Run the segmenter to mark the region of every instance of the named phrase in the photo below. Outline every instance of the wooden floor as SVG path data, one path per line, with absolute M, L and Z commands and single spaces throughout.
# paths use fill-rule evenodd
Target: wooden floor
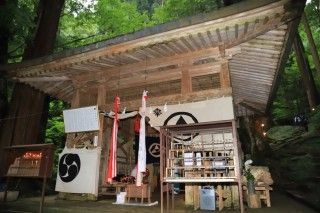
M 159 206 L 146 207 L 126 206 L 115 205 L 111 204 L 115 201 L 115 198 L 103 199 L 96 202 L 90 201 L 72 201 L 56 200 L 54 195 L 46 197 L 46 202 L 44 210 L 45 213 L 57 212 L 61 213 L 66 212 L 70 212 L 74 213 L 81 212 L 111 213 L 115 212 L 124 213 L 132 212 L 147 213 L 151 212 L 153 213 L 161 211 Z M 295 200 L 277 192 L 271 192 L 271 197 L 272 207 L 269 208 L 264 206 L 263 208 L 259 209 L 246 209 L 246 212 L 253 213 L 284 213 L 288 212 L 293 213 L 313 213 L 317 211 L 311 209 Z M 7 204 L 0 203 L 0 212 L 21 212 L 19 213 L 28 212 L 38 212 L 39 202 L 40 198 L 31 198 L 19 199 L 18 201 L 5 203 Z M 177 200 L 176 204 L 176 211 L 174 211 L 178 213 L 187 212 L 211 212 L 209 211 L 194 211 L 191 209 L 185 208 L 183 204 L 183 198 Z M 229 212 L 239 212 L 234 210 L 225 210 L 220 213 Z M 160 200 L 155 197 L 154 195 L 152 201 Z

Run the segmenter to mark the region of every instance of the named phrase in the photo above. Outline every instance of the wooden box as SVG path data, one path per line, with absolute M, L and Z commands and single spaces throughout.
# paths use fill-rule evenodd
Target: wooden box
M 141 198 L 141 203 L 143 203 L 143 199 L 147 198 L 149 204 L 151 201 L 151 195 L 150 188 L 149 184 L 143 184 L 139 187 L 134 184 L 128 184 L 126 190 L 127 194 L 126 194 L 128 203 L 130 200 L 130 198 Z

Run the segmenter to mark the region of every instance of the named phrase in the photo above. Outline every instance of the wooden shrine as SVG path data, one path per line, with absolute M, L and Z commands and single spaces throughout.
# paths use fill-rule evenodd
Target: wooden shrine
M 161 182 L 161 211 L 163 212 L 164 208 L 163 191 L 164 185 L 168 188 L 174 183 L 190 183 L 196 186 L 193 193 L 197 193 L 201 184 L 206 186 L 215 184 L 219 195 L 219 209 L 223 210 L 223 194 L 222 183 L 230 183 L 236 185 L 240 196 L 240 209 L 243 211 L 240 163 L 239 154 L 239 146 L 235 124 L 234 120 L 206 123 L 188 125 L 166 126 L 162 127 L 160 132 L 161 142 L 160 176 Z M 172 199 L 171 208 L 174 209 L 174 193 L 171 193 Z M 167 208 L 166 211 L 169 212 L 170 205 L 167 199 Z M 167 198 L 169 200 L 169 189 L 167 189 Z M 199 198 L 195 198 L 194 203 L 198 202 Z M 197 210 L 197 204 L 194 204 Z
M 204 182 L 220 185 L 227 183 L 239 185 L 240 166 L 239 149 L 235 124 L 237 117 L 255 113 L 263 114 L 269 110 L 276 90 L 279 74 L 283 71 L 294 40 L 304 7 L 306 1 L 286 0 L 247 0 L 209 13 L 183 19 L 153 27 L 86 46 L 41 58 L 20 63 L 0 66 L 0 70 L 7 70 L 6 76 L 12 80 L 22 82 L 42 91 L 51 96 L 72 104 L 71 108 L 98 106 L 99 111 L 110 112 L 115 95 L 121 98 L 120 108 L 129 111 L 137 111 L 141 105 L 141 94 L 144 89 L 149 90 L 147 106 L 175 105 L 216 99 L 230 96 L 234 112 L 233 118 L 228 120 L 208 121 L 204 124 L 193 122 L 181 127 L 163 127 L 160 134 L 162 138 L 161 185 L 167 183 L 166 188 L 176 182 L 195 183 L 199 185 Z M 101 159 L 99 181 L 101 185 L 104 178 L 108 153 L 109 134 L 111 126 L 109 121 L 99 113 L 99 130 L 91 132 L 71 133 L 67 135 L 66 147 L 84 147 L 88 141 L 97 139 L 97 147 L 101 148 Z M 174 139 L 175 135 L 189 135 L 189 142 L 178 142 Z M 123 150 L 129 157 L 122 162 L 127 165 L 132 163 L 132 150 Z M 124 129 L 133 129 L 134 120 L 124 122 Z M 126 131 L 126 139 L 132 144 L 134 132 Z M 223 106 L 213 110 L 217 115 L 224 114 Z M 220 135 L 221 139 L 215 139 L 215 134 Z M 160 115 L 159 109 L 155 112 Z M 158 127 L 167 125 L 163 123 Z

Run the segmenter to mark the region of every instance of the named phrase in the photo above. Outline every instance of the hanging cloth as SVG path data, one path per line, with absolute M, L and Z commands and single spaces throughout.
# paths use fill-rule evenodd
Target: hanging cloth
M 137 134 L 139 134 L 140 130 L 140 117 L 138 116 L 137 115 L 135 120 L 134 127 L 134 132 Z
M 140 109 L 140 113 L 141 117 L 140 121 L 139 142 L 138 161 L 137 160 L 136 186 L 141 186 L 143 177 L 143 175 L 142 173 L 146 171 L 146 153 L 145 134 L 145 119 L 146 109 L 146 105 L 147 93 L 149 92 L 144 90 L 142 96 L 142 106 Z
M 117 141 L 118 125 L 119 121 L 118 114 L 117 112 L 119 111 L 120 99 L 117 95 L 115 98 L 114 105 L 114 112 L 116 112 L 114 116 L 114 120 L 113 125 L 111 137 L 109 152 L 109 156 L 107 168 L 108 168 L 107 171 L 106 175 L 105 182 L 110 183 L 112 183 L 112 179 L 116 176 L 117 172 Z

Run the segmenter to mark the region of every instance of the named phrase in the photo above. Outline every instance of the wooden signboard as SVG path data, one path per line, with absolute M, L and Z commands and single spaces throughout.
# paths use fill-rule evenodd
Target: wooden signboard
M 44 197 L 45 193 L 45 189 L 47 178 L 50 178 L 52 175 L 53 162 L 54 148 L 54 144 L 32 144 L 30 145 L 22 145 L 12 146 L 4 148 L 4 159 L 5 173 L 1 175 L 7 178 L 7 182 L 5 190 L 4 201 L 6 201 L 7 195 L 7 189 L 9 178 L 13 177 L 26 178 L 43 178 L 42 192 L 39 211 L 41 213 L 43 212 Z
M 7 147 L 4 149 L 5 157 L 5 174 L 2 176 L 13 177 L 31 177 L 38 178 L 51 177 L 52 173 L 53 162 L 54 146 L 53 144 L 34 144 L 32 145 L 23 145 Z
M 88 106 L 90 107 L 76 108 L 77 109 L 64 110 L 63 113 L 65 128 L 65 132 L 68 133 L 81 132 L 94 131 L 98 131 L 99 129 L 99 119 L 98 106 Z

